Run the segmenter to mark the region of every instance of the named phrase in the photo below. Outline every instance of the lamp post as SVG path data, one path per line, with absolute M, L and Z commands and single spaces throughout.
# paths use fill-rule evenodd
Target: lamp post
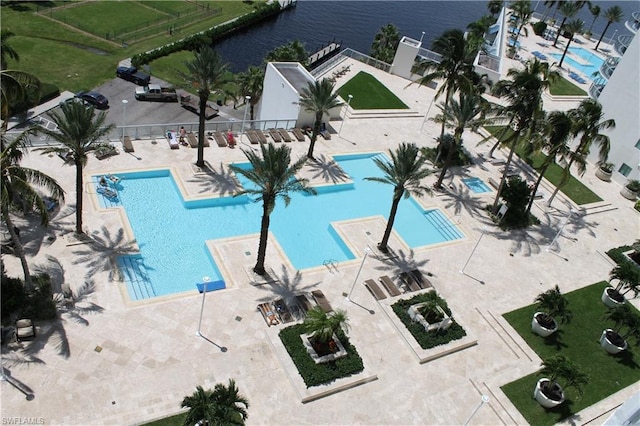
M 246 96 L 245 97 L 245 107 L 242 124 L 241 134 L 244 134 L 245 132 L 245 125 L 247 113 L 247 106 L 250 102 L 251 98 L 252 97 L 248 95 Z
M 420 45 L 422 44 L 423 38 L 425 34 L 425 33 L 423 30 L 421 36 L 420 41 Z
M 489 402 L 489 397 L 486 395 L 482 395 L 480 404 L 478 405 L 469 418 L 464 424 L 465 426 L 469 424 L 469 423 L 475 415 L 480 409 L 484 404 Z
M 614 44 L 614 40 L 618 30 L 616 29 L 613 34 L 611 38 L 610 39 L 609 43 L 613 48 Z
M 464 271 L 466 267 L 470 261 L 476 250 L 486 231 L 486 226 L 482 226 L 482 233 L 475 245 L 472 251 L 467 260 L 462 268 L 459 272 L 464 275 Z
M 368 246 L 366 249 L 365 247 L 365 253 L 362 260 L 361 264 L 358 270 L 357 274 L 350 290 L 346 298 L 347 302 L 351 302 L 351 301 L 350 297 L 354 289 L 362 269 L 366 260 L 368 256 L 371 252 L 371 251 Z
M 340 136 L 341 131 L 345 121 L 348 109 L 350 105 L 350 103 L 353 97 L 353 95 L 349 94 L 348 97 L 347 108 L 346 106 L 345 112 L 343 116 L 342 122 L 338 133 L 338 136 Z
M 196 336 L 201 337 L 202 337 L 201 332 L 201 325 L 203 316 L 203 312 L 205 304 L 205 300 L 207 291 L 207 285 L 210 281 L 210 277 L 206 276 L 204 277 L 203 278 L 203 296 L 202 300 L 200 316 L 198 326 L 198 328 L 196 332 Z
M 123 144 L 124 142 L 125 135 L 126 117 L 126 109 L 128 102 L 128 100 L 124 99 L 123 101 L 122 99 L 123 109 L 123 121 L 122 138 Z
M 551 247 L 555 244 L 556 241 L 563 231 L 563 230 L 570 220 L 572 215 L 573 211 L 571 208 L 564 222 L 556 234 L 551 242 L 546 249 L 547 253 L 549 251 Z

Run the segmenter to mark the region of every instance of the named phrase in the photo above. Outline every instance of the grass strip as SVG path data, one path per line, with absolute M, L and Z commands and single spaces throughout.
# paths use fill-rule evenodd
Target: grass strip
M 353 109 L 408 109 L 408 106 L 401 101 L 398 97 L 372 75 L 361 71 L 338 89 L 338 93 L 343 99 L 347 100 L 349 95 L 353 96 L 350 105 Z

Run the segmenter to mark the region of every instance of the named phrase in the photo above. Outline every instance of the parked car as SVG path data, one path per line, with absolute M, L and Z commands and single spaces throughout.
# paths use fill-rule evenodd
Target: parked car
M 109 108 L 109 104 L 107 98 L 98 92 L 94 91 L 84 91 L 76 94 L 76 97 L 82 100 L 86 103 L 90 104 L 99 109 L 105 109 Z
M 116 71 L 116 76 L 125 80 L 133 82 L 138 85 L 143 86 L 150 84 L 150 75 L 139 71 L 136 67 L 118 67 Z
M 137 87 L 135 91 L 135 98 L 138 100 L 160 101 L 169 102 L 177 102 L 178 96 L 174 88 L 166 87 L 162 87 L 156 84 L 151 84 L 143 87 Z

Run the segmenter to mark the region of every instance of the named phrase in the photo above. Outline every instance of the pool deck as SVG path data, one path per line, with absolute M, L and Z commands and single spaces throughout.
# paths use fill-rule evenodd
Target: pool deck
M 39 324 L 36 341 L 2 347 L 3 363 L 12 383 L 2 383 L 2 417 L 43 417 L 45 424 L 138 424 L 179 412 L 182 398 L 193 393 L 197 385 L 209 388 L 232 377 L 250 402 L 248 424 L 464 424 L 474 412 L 470 425 L 526 424 L 499 387 L 538 369 L 541 361 L 500 315 L 533 302 L 536 295 L 558 283 L 563 293 L 606 279 L 614 264 L 604 253 L 607 249 L 630 243 L 638 237 L 638 215 L 631 202 L 619 196 L 619 184 L 598 181 L 590 164 L 581 180 L 605 201 L 582 211 L 560 194 L 551 207 L 537 200 L 533 211 L 542 224 L 525 231 L 503 232 L 493 225 L 482 209 L 496 193 L 474 194 L 460 181 L 464 176 L 499 180 L 499 168 L 485 157 L 491 143 L 476 146 L 483 137 L 464 132 L 465 145 L 477 164 L 456 170 L 444 180 L 446 191 L 424 199 L 424 203 L 440 207 L 467 236 L 461 241 L 413 251 L 394 233 L 390 239 L 391 257 L 375 250 L 387 219 L 373 217 L 341 224 L 339 231 L 348 237 L 358 259 L 301 271 L 294 269 L 273 237 L 269 241 L 267 260 L 269 280 L 252 274 L 258 240 L 257 234 L 207 243 L 220 257 L 228 288 L 206 294 L 200 337 L 196 335 L 203 296 L 195 291 L 138 302 L 128 302 L 122 283 L 110 279 L 112 256 L 131 250 L 132 238 L 118 209 L 99 210 L 90 186 L 85 187 L 84 227 L 89 240 L 74 238 L 75 170 L 56 158 L 30 153 L 23 163 L 55 176 L 67 192 L 67 204 L 57 211 L 47 231 L 19 222 L 33 268 L 37 265 L 53 272 L 55 288 L 59 293 L 62 277 L 77 294 L 86 281 L 96 285 L 74 308 L 67 308 L 57 323 Z M 257 309 L 257 304 L 321 288 L 333 307 L 348 310 L 351 340 L 364 360 L 366 371 L 355 377 L 307 391 L 277 337 L 282 325 L 268 327 Z M 435 93 L 431 88 L 406 85 L 406 81 L 350 59 L 336 66 L 350 65 L 350 72 L 338 80 L 338 86 L 362 69 L 374 75 L 418 114 L 403 116 L 381 114 L 375 118 L 360 118 L 349 112 L 340 134 L 316 142 L 317 163 L 308 163 L 302 174 L 318 185 L 346 179 L 329 161 L 334 154 L 386 151 L 405 141 L 433 147 L 440 126 L 424 118 Z M 430 279 L 469 335 L 456 347 L 420 352 L 390 312 L 391 298 L 376 302 L 362 282 L 416 268 L 433 275 Z M 213 172 L 194 169 L 195 148 L 172 150 L 161 136 L 155 140 L 134 140 L 135 152 L 88 162 L 84 176 L 170 166 L 179 177 L 182 189 L 195 198 L 218 193 L 231 194 L 236 184 L 225 165 L 246 160 L 240 148 L 205 147 L 205 157 Z M 580 412 L 578 422 L 599 424 L 638 388 L 633 385 Z M 580 100 L 562 101 L 545 98 L 547 110 L 575 107 Z M 309 142 L 290 142 L 294 158 L 305 156 Z M 5 255 L 5 265 L 10 274 L 20 274 L 19 262 Z M 561 237 L 550 247 L 555 235 L 568 219 Z M 531 172 L 523 164 L 515 165 L 524 176 Z M 490 400 L 475 413 L 483 394 Z M 36 396 L 31 402 L 15 386 Z M 338 129 L 342 122 L 333 120 L 331 127 Z M 351 303 L 343 296 L 352 290 Z M 254 150 L 248 142 L 238 147 Z M 374 250 L 364 258 L 367 246 Z M 435 183 L 435 174 L 426 183 Z

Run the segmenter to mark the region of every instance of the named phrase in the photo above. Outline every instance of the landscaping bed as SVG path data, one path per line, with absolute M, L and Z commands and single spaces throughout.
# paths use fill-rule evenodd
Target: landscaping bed
M 306 333 L 303 324 L 298 324 L 286 328 L 279 332 L 279 337 L 297 368 L 307 387 L 316 386 L 329 383 L 335 380 L 353 375 L 363 371 L 364 367 L 362 360 L 354 346 L 350 344 L 348 337 L 340 330 L 336 334 L 348 354 L 345 357 L 332 361 L 320 364 L 316 364 L 307 351 L 300 336 Z
M 566 391 L 566 402 L 555 409 L 544 409 L 531 397 L 536 383 L 540 376 L 534 373 L 502 386 L 502 390 L 525 418 L 530 425 L 552 425 L 600 401 L 618 391 L 640 380 L 640 367 L 631 349 L 614 356 L 607 354 L 600 345 L 599 338 L 603 330 L 611 325 L 604 318 L 607 307 L 601 302 L 600 297 L 608 283 L 603 281 L 584 288 L 565 294 L 574 317 L 570 323 L 561 325 L 559 331 L 547 338 L 538 337 L 531 330 L 531 319 L 536 309 L 536 304 L 530 305 L 502 315 L 537 354 L 543 360 L 560 353 L 579 366 L 589 377 L 589 382 L 584 388 L 584 394 L 580 399 L 572 388 Z
M 361 71 L 339 88 L 338 93 L 343 99 L 347 99 L 349 94 L 353 96 L 349 106 L 355 110 L 362 109 L 408 109 L 408 106 L 401 101 L 397 96 L 370 74 Z

